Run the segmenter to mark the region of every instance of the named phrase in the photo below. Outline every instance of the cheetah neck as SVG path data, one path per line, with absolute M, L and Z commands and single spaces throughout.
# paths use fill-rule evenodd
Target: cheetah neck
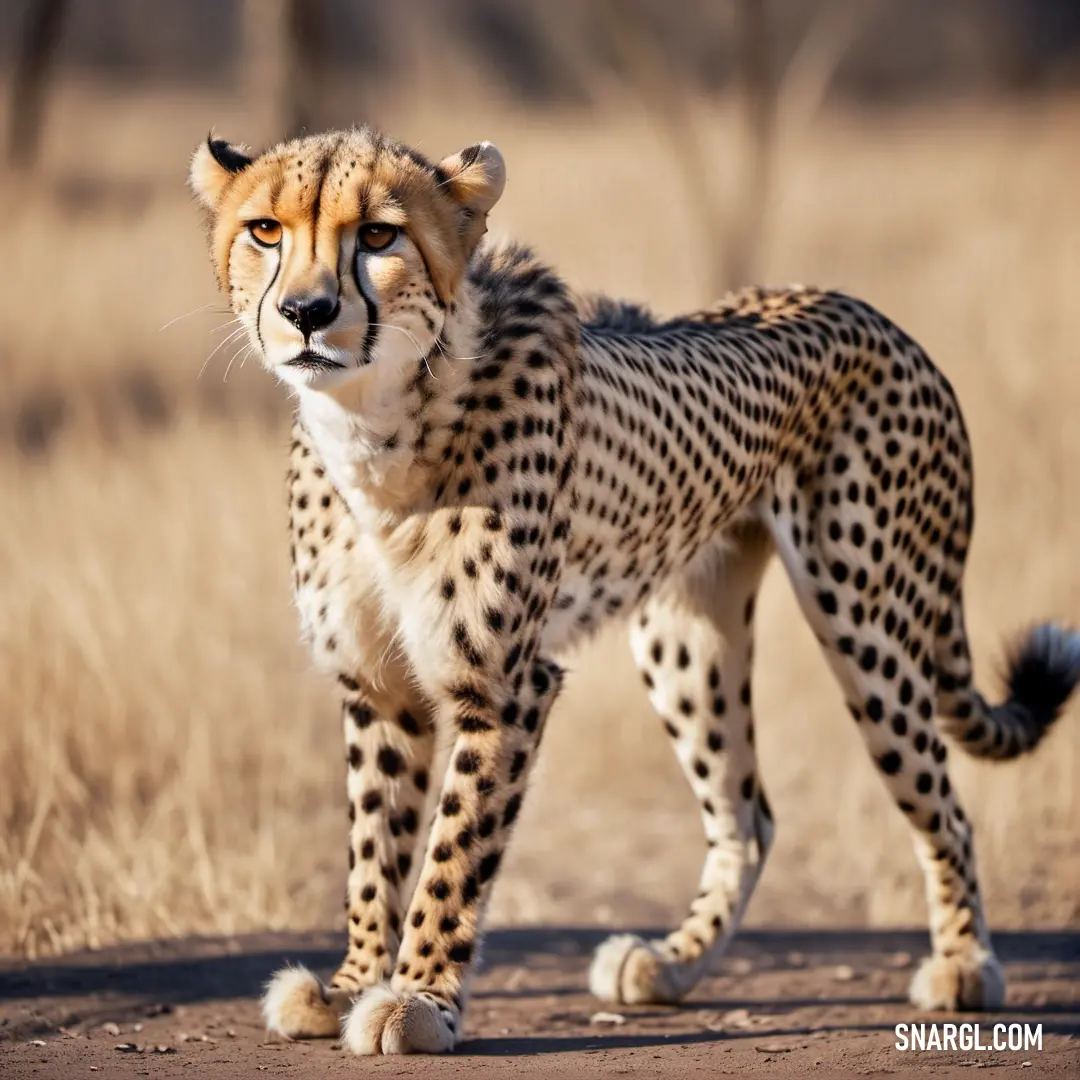
M 431 474 L 443 463 L 443 451 L 452 437 L 451 425 L 460 412 L 456 402 L 469 382 L 471 368 L 482 350 L 477 297 L 473 286 L 465 282 L 453 304 L 449 306 L 440 336 L 426 355 L 417 359 L 413 343 L 404 335 L 387 335 L 373 362 L 347 383 L 327 389 L 302 389 L 299 398 L 299 414 L 326 466 L 328 474 L 358 520 L 374 527 L 391 527 L 408 514 L 430 508 L 435 487 Z

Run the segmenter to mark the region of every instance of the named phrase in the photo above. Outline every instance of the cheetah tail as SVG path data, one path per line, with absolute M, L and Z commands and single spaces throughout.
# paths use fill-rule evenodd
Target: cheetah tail
M 1005 669 L 1006 699 L 1000 704 L 990 705 L 971 683 L 971 667 L 961 624 L 958 620 L 951 636 L 938 635 L 939 712 L 945 729 L 970 756 L 1006 760 L 1033 750 L 1054 724 L 1080 680 L 1080 633 L 1051 622 L 1036 625 L 1018 638 L 1007 654 Z M 960 670 L 953 670 L 962 656 Z

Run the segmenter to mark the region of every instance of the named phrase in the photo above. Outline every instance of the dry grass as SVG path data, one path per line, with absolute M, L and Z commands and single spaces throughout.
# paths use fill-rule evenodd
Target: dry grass
M 246 370 L 222 387 L 222 355 L 195 381 L 216 318 L 197 314 L 161 332 L 167 319 L 215 300 L 193 209 L 180 187 L 187 152 L 212 119 L 229 128 L 220 101 L 118 100 L 82 86 L 61 95 L 42 180 L 1 189 L 6 273 L 0 301 L 8 395 L 0 411 L 0 933 L 0 953 L 41 954 L 120 938 L 326 924 L 337 918 L 344 875 L 345 816 L 338 725 L 329 689 L 307 671 L 287 593 L 282 485 L 286 409 L 270 406 L 269 378 Z M 958 387 L 976 446 L 979 519 L 966 596 L 981 683 L 990 685 L 1002 634 L 1040 613 L 1080 619 L 1078 482 L 1080 388 L 1072 313 L 1080 265 L 1076 108 L 1061 105 L 1024 113 L 979 111 L 869 119 L 831 117 L 784 153 L 785 168 L 761 262 L 762 278 L 838 284 L 878 304 L 924 343 Z M 614 631 L 575 659 L 578 670 L 550 728 L 537 782 L 493 906 L 496 919 L 563 922 L 671 920 L 691 890 L 704 845 L 686 789 Z M 779 840 L 750 917 L 774 923 L 919 923 L 922 885 L 899 815 L 890 807 L 778 569 L 766 582 L 756 683 L 764 775 L 779 818 Z M 418 86 L 419 108 L 385 108 L 383 124 L 434 154 L 483 135 L 498 140 L 512 168 L 497 227 L 534 243 L 576 282 L 649 299 L 664 311 L 695 304 L 700 259 L 681 209 L 677 177 L 641 120 L 617 108 L 602 116 L 508 115 L 478 102 L 438 113 Z M 1076 709 L 1034 759 L 997 767 L 956 760 L 955 778 L 978 828 L 982 873 L 995 925 L 1065 924 L 1080 917 L 1080 731 Z M 62 398 L 62 428 L 50 450 L 31 459 L 11 442 L 26 402 Z M 136 410 L 117 373 L 151 370 L 170 418 Z M 723 165 L 728 121 L 701 111 Z M 112 185 L 91 192 L 71 176 L 106 175 Z

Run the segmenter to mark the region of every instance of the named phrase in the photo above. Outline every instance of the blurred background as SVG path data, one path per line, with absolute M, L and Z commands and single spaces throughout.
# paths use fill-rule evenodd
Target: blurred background
M 532 244 L 576 286 L 646 300 L 663 314 L 699 305 L 736 283 L 797 281 L 840 287 L 872 301 L 922 342 L 958 389 L 975 446 L 978 524 L 965 593 L 980 685 L 996 694 L 1003 635 L 1039 614 L 1080 621 L 1080 377 L 1075 312 L 1080 273 L 1080 6 L 1073 0 L 397 0 L 3 0 L 0 10 L 2 92 L 0 402 L 0 954 L 34 956 L 126 938 L 338 925 L 345 870 L 346 809 L 337 705 L 299 644 L 289 597 L 284 482 L 290 405 L 267 373 L 237 363 L 185 180 L 189 153 L 208 130 L 260 147 L 290 131 L 369 120 L 435 159 L 482 138 L 503 149 L 511 177 L 491 227 Z M 493 903 L 496 922 L 671 923 L 691 896 L 705 848 L 693 803 L 614 627 L 572 660 L 569 688 L 549 728 L 538 777 Z M 778 817 L 778 840 L 748 918 L 759 925 L 924 925 L 922 884 L 903 823 L 878 781 L 778 566 L 771 569 L 761 605 L 755 684 L 763 775 Z M 971 817 L 994 926 L 1074 926 L 1080 918 L 1080 719 L 1076 707 L 1033 759 L 999 766 L 954 758 L 954 776 Z

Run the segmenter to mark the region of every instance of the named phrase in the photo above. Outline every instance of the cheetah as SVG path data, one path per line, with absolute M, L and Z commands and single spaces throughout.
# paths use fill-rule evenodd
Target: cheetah
M 340 686 L 349 808 L 346 956 L 327 986 L 302 967 L 278 972 L 262 999 L 268 1029 L 287 1038 L 338 1036 L 354 1054 L 451 1051 L 459 1041 L 487 904 L 563 674 L 557 658 L 607 620 L 627 619 L 634 660 L 699 804 L 708 846 L 697 893 L 681 926 L 659 941 L 620 933 L 599 946 L 588 975 L 591 992 L 610 1003 L 675 1002 L 686 995 L 735 934 L 773 841 L 774 820 L 756 764 L 751 689 L 755 597 L 771 556 L 778 555 L 886 786 L 909 823 L 926 882 L 932 949 L 911 984 L 911 1001 L 925 1010 L 994 1009 L 1006 992 L 979 895 L 970 825 L 947 775 L 947 741 L 980 758 L 1009 759 L 1034 748 L 1059 714 L 1080 677 L 1080 634 L 1050 622 L 1034 626 L 1011 651 L 1006 701 L 993 706 L 974 688 L 961 585 L 973 528 L 971 448 L 953 389 L 916 342 L 864 301 L 807 287 L 743 290 L 713 308 L 665 321 L 634 305 L 577 296 L 528 249 L 484 239 L 488 215 L 505 188 L 505 160 L 491 143 L 473 145 L 437 163 L 367 127 L 286 141 L 258 155 L 211 136 L 194 153 L 189 181 L 204 210 L 217 279 L 264 364 L 297 398 L 288 484 L 295 602 L 315 660 Z M 450 743 L 445 772 L 434 776 L 436 739 Z

